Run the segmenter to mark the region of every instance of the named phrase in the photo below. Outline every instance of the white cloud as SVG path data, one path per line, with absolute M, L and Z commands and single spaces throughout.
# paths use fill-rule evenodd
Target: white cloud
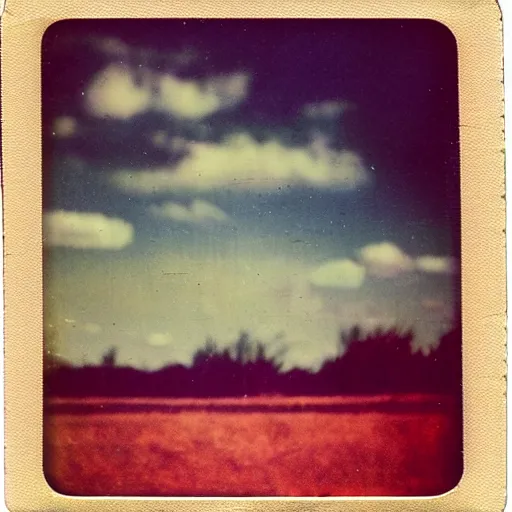
M 169 74 L 162 75 L 160 79 L 160 91 L 156 105 L 157 109 L 171 113 L 174 117 L 185 119 L 200 119 L 210 115 L 217 111 L 235 106 L 245 99 L 247 94 L 249 79 L 248 75 L 241 73 L 222 76 L 209 79 L 202 83 L 191 80 L 183 80 Z
M 394 277 L 401 273 L 413 270 L 414 266 L 413 260 L 397 246 L 390 242 L 385 242 L 367 245 L 359 251 L 360 259 L 367 269 L 369 274 L 381 278 Z
M 455 260 L 450 257 L 446 257 L 426 255 L 414 259 L 408 255 L 393 243 L 385 241 L 380 243 L 372 244 L 366 246 L 359 251 L 360 261 L 364 264 L 368 271 L 368 273 L 377 277 L 394 277 L 405 272 L 411 272 L 415 270 L 419 272 L 442 274 L 452 274 L 455 270 Z
M 149 84 L 140 85 L 136 83 L 135 77 L 128 67 L 120 64 L 112 64 L 99 73 L 93 80 L 85 95 L 86 105 L 90 113 L 99 117 L 110 117 L 122 119 L 128 119 L 149 109 L 152 102 L 152 91 Z
M 66 116 L 60 116 L 55 119 L 53 125 L 53 135 L 58 138 L 67 138 L 72 136 L 76 133 L 77 127 L 77 123 L 74 117 Z
M 168 333 L 152 333 L 147 336 L 146 343 L 149 345 L 155 347 L 160 347 L 168 345 L 172 342 L 172 336 Z
M 327 101 L 315 103 L 308 104 L 304 106 L 303 110 L 302 110 L 305 116 L 313 118 L 332 118 L 337 117 L 345 111 L 352 106 L 349 102 L 332 100 L 334 101 Z
M 428 255 L 417 258 L 415 262 L 416 268 L 420 271 L 428 273 L 447 274 L 452 274 L 455 270 L 455 263 L 453 259 L 454 258 L 446 257 L 430 256 Z
M 328 262 L 314 270 L 310 275 L 310 281 L 314 286 L 328 288 L 347 288 L 352 289 L 359 288 L 362 284 L 364 280 L 366 271 L 363 266 L 349 259 L 342 259 Z
M 189 207 L 183 205 L 175 202 L 166 202 L 160 205 L 151 205 L 149 209 L 153 215 L 160 218 L 171 219 L 179 222 L 203 224 L 212 222 L 223 223 L 229 221 L 229 216 L 222 210 L 216 206 L 208 202 L 201 200 L 194 200 Z
M 242 133 L 231 136 L 220 144 L 210 143 L 189 143 L 187 147 L 188 153 L 175 167 L 138 171 L 119 171 L 113 175 L 113 184 L 129 193 L 147 194 L 174 191 L 204 191 L 223 188 L 234 185 L 245 189 L 270 190 L 289 185 L 305 185 L 322 188 L 353 189 L 368 182 L 369 176 L 360 158 L 355 153 L 347 151 L 336 151 L 323 148 L 321 152 L 312 147 L 289 147 L 276 140 L 270 140 L 260 143 L 247 134 Z
M 86 106 L 91 114 L 100 117 L 110 117 L 126 119 L 150 110 L 163 111 L 181 119 L 201 119 L 218 111 L 236 106 L 246 98 L 249 82 L 249 75 L 242 73 L 237 73 L 210 78 L 203 81 L 184 80 L 167 73 L 158 73 L 145 68 L 141 69 L 143 79 L 141 84 L 136 80 L 134 72 L 127 66 L 122 64 L 111 64 L 95 76 L 85 93 Z
M 80 249 L 122 249 L 133 241 L 133 226 L 122 219 L 108 217 L 100 213 L 89 213 L 59 210 L 44 214 L 43 222 L 44 234 L 44 244 L 48 246 L 59 246 Z

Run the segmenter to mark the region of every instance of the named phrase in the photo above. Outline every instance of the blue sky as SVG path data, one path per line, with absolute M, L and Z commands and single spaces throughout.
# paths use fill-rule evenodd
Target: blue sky
M 98 362 L 109 347 L 118 347 L 120 364 L 154 369 L 173 362 L 189 363 L 194 352 L 211 335 L 221 345 L 231 343 L 243 329 L 274 347 L 287 346 L 286 365 L 314 368 L 337 351 L 340 330 L 359 324 L 366 330 L 394 326 L 415 331 L 417 347 L 428 349 L 458 318 L 459 219 L 456 48 L 451 34 L 441 25 L 427 21 L 313 20 L 293 21 L 136 20 L 130 21 L 60 22 L 49 29 L 43 43 L 45 322 L 48 352 L 77 364 Z

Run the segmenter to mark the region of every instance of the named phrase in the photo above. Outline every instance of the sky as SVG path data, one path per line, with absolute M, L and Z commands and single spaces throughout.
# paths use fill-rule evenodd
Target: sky
M 415 331 L 415 348 L 428 351 L 459 318 L 460 209 L 456 43 L 449 30 L 435 21 L 421 20 L 72 20 L 53 24 L 43 38 L 43 180 L 44 304 L 46 352 L 75 364 L 96 364 L 110 347 L 117 347 L 119 364 L 154 370 L 171 363 L 189 364 L 194 353 L 210 336 L 221 346 L 234 342 L 242 330 L 269 345 L 270 351 L 285 348 L 285 367 L 316 368 L 339 351 L 340 332 L 357 324 L 367 331 L 391 327 Z

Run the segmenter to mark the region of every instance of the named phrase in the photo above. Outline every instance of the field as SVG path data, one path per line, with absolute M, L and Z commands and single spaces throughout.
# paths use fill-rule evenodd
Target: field
M 45 420 L 45 473 L 50 484 L 60 493 L 76 495 L 175 496 L 365 496 L 436 495 L 450 490 L 460 478 L 460 450 L 457 441 L 460 428 L 453 403 L 439 397 L 407 396 L 403 397 L 347 398 L 279 398 L 204 400 L 104 400 L 100 399 L 54 400 L 47 404 Z

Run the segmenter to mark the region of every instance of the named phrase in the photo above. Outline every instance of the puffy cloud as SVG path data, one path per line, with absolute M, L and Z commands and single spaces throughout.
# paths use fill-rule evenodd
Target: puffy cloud
M 166 202 L 160 205 L 151 205 L 149 209 L 153 215 L 160 218 L 171 219 L 179 222 L 203 224 L 214 222 L 221 223 L 229 221 L 229 216 L 222 210 L 216 206 L 208 202 L 201 200 L 194 200 L 189 207 L 183 205 L 175 202 Z
M 365 266 L 370 274 L 374 276 L 383 278 L 394 277 L 401 273 L 409 271 L 414 269 L 414 264 L 412 259 L 397 246 L 390 242 L 380 242 L 382 243 L 371 244 L 366 246 L 359 251 L 360 260 Z
M 156 105 L 157 109 L 169 112 L 177 118 L 188 119 L 200 119 L 220 110 L 233 107 L 240 103 L 246 97 L 249 80 L 248 75 L 241 73 L 212 78 L 202 83 L 190 80 L 183 80 L 168 74 L 162 75 L 160 82 L 160 91 Z
M 147 344 L 153 347 L 160 347 L 168 345 L 172 342 L 172 336 L 168 333 L 150 333 L 146 339 Z
M 417 258 L 415 262 L 416 268 L 420 271 L 428 273 L 447 274 L 452 274 L 455 270 L 455 262 L 453 258 L 448 257 L 430 256 L 428 255 Z
M 450 274 L 455 271 L 455 260 L 450 257 L 433 256 L 429 255 L 421 256 L 414 259 L 408 255 L 393 243 L 385 241 L 380 243 L 372 244 L 366 246 L 359 251 L 360 260 L 365 266 L 370 274 L 379 277 L 394 277 L 404 272 L 416 271 L 425 273 Z
M 149 84 L 140 85 L 136 83 L 135 77 L 128 67 L 120 64 L 112 64 L 101 72 L 94 78 L 85 95 L 86 105 L 90 113 L 99 117 L 110 117 L 122 119 L 128 119 L 149 109 L 152 103 L 152 91 Z
M 163 111 L 181 119 L 200 119 L 210 115 L 217 111 L 235 106 L 246 98 L 249 82 L 249 75 L 242 73 L 237 73 L 210 78 L 202 82 L 181 79 L 170 74 L 154 72 L 146 68 L 141 69 L 142 80 L 137 82 L 135 74 L 128 66 L 121 64 L 111 64 L 96 75 L 85 93 L 86 106 L 91 114 L 100 117 L 110 117 L 126 119 L 150 110 Z
M 305 105 L 302 111 L 305 116 L 312 118 L 333 118 L 337 117 L 351 107 L 351 103 L 344 101 L 334 101 L 327 101 L 309 104 Z
M 80 249 L 105 249 L 115 250 L 124 248 L 133 241 L 133 226 L 122 219 L 108 217 L 100 213 L 89 213 L 59 210 L 44 214 L 43 222 L 44 234 L 44 244 L 48 246 L 59 246 Z
M 53 135 L 58 138 L 67 138 L 73 136 L 76 132 L 77 128 L 77 124 L 76 120 L 72 117 L 68 116 L 63 116 L 55 118 L 53 125 Z
M 322 188 L 352 189 L 367 183 L 369 176 L 360 158 L 355 153 L 347 151 L 336 151 L 324 148 L 320 152 L 311 147 L 289 147 L 276 140 L 270 140 L 260 143 L 247 134 L 235 134 L 220 144 L 210 143 L 188 143 L 187 148 L 188 153 L 175 167 L 140 171 L 119 171 L 113 175 L 113 184 L 129 193 L 147 194 L 174 191 L 206 191 L 235 185 L 244 189 L 269 190 L 275 189 L 279 186 L 296 185 L 305 185 Z
M 364 280 L 366 271 L 363 266 L 349 259 L 342 259 L 328 262 L 314 270 L 310 275 L 310 281 L 314 286 L 328 288 L 347 288 L 352 289 L 359 288 L 362 284 Z

